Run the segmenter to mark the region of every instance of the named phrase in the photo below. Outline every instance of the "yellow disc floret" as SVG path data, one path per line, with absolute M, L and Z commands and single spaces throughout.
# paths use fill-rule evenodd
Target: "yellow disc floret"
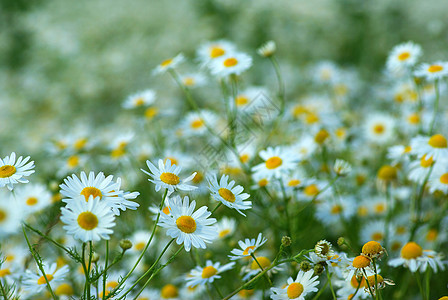
M 403 246 L 400 253 L 401 257 L 405 259 L 414 259 L 423 255 L 423 250 L 421 246 L 414 242 L 408 242 L 407 244 Z
M 443 135 L 439 134 L 435 134 L 429 139 L 428 143 L 431 147 L 436 148 L 447 148 L 448 144 L 447 140 Z
M 238 64 L 238 60 L 235 58 L 226 58 L 228 59 L 224 60 L 223 65 L 226 67 L 232 67 Z
M 209 278 L 217 274 L 218 273 L 217 269 L 212 266 L 208 266 L 204 268 L 203 269 L 202 274 L 202 278 Z
M 443 66 L 439 65 L 432 65 L 430 66 L 429 66 L 427 70 L 428 70 L 428 72 L 432 73 L 436 73 L 441 71 L 443 70 Z
M 251 269 L 256 270 L 260 268 L 257 262 L 258 260 L 258 262 L 264 270 L 267 266 L 268 268 L 271 264 L 271 261 L 266 257 L 261 256 L 256 258 L 258 259 L 256 261 L 254 260 L 251 265 Z
M 289 299 L 295 299 L 297 298 L 303 293 L 304 289 L 303 285 L 302 284 L 297 282 L 294 282 L 290 284 L 287 289 L 287 295 Z
M 15 166 L 9 165 L 5 165 L 1 167 L 0 168 L 0 178 L 7 178 L 11 176 L 16 173 L 16 169 Z
M 168 284 L 164 286 L 161 291 L 161 297 L 165 299 L 173 298 L 177 298 L 178 296 L 178 291 L 177 287 L 171 284 Z
M 89 231 L 95 229 L 98 225 L 98 221 L 99 223 L 97 216 L 91 212 L 87 211 L 85 212 L 83 212 L 78 216 L 77 221 L 78 225 L 83 229 Z
M 385 181 L 389 181 L 393 180 L 397 178 L 397 169 L 394 167 L 389 165 L 385 165 L 381 167 L 378 172 L 377 175 L 378 178 Z
M 44 276 L 42 276 L 38 279 L 37 283 L 40 285 L 46 284 L 46 281 Z M 53 275 L 49 274 L 46 274 L 46 277 L 49 283 L 53 278 Z
M 366 243 L 365 243 L 362 248 L 362 252 L 364 255 L 371 256 L 381 253 L 383 250 L 381 244 L 375 241 L 370 241 Z
M 176 225 L 182 232 L 187 233 L 192 233 L 196 231 L 197 226 L 195 221 L 192 217 L 188 216 L 180 216 L 176 221 Z
M 352 263 L 353 267 L 358 268 L 364 268 L 370 265 L 371 260 L 367 257 L 361 255 L 356 257 L 355 257 Z
M 225 188 L 220 188 L 218 191 L 219 195 L 225 200 L 232 203 L 235 202 L 235 195 L 229 190 Z
M 80 195 L 84 195 L 86 201 L 88 201 L 90 195 L 91 196 L 92 194 L 93 198 L 99 197 L 100 199 L 102 198 L 102 194 L 100 190 L 98 188 L 94 187 L 86 187 L 81 191 Z
M 165 183 L 171 185 L 175 185 L 179 184 L 180 180 L 180 179 L 176 174 L 167 172 L 165 172 L 160 175 L 160 180 Z
M 283 162 L 281 158 L 277 156 L 273 156 L 266 160 L 265 164 L 267 169 L 273 169 L 277 168 L 281 166 Z

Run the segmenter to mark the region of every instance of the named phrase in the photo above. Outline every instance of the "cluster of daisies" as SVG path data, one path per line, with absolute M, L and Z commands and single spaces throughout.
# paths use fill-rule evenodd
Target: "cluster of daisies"
M 283 77 L 275 43 L 270 41 L 258 49 L 259 58 L 242 52 L 230 41 L 218 40 L 200 45 L 193 60 L 179 54 L 160 63 L 153 71 L 153 76 L 169 76 L 175 86 L 173 100 L 151 87 L 131 95 L 122 102 L 124 122 L 112 126 L 91 128 L 86 124 L 75 126 L 71 132 L 52 136 L 43 148 L 46 155 L 54 158 L 54 169 L 42 167 L 29 184 L 28 179 L 34 172 L 34 162 L 13 153 L 0 160 L 0 209 L 0 238 L 13 242 L 1 245 L 0 292 L 28 299 L 69 299 L 76 296 L 85 299 L 317 299 L 377 299 L 381 297 L 412 297 L 420 292 L 423 299 L 442 296 L 440 279 L 446 274 L 447 215 L 448 173 L 448 124 L 444 116 L 448 62 L 420 63 L 422 48 L 411 41 L 393 48 L 384 68 L 384 81 L 373 85 L 364 83 L 355 69 L 340 67 L 330 61 L 321 61 L 302 70 L 304 94 L 286 87 L 291 78 Z M 244 76 L 258 58 L 269 62 L 278 85 L 251 86 Z M 402 274 L 413 274 L 412 288 L 406 289 L 408 278 Z M 113 175 L 85 170 L 112 170 Z M 209 91 L 214 86 L 222 91 Z

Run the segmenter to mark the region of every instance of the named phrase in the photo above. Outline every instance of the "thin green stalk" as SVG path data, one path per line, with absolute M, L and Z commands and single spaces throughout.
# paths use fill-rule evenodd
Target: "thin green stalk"
M 432 165 L 422 184 L 420 188 L 419 194 L 417 195 L 416 202 L 416 220 L 411 230 L 409 241 L 413 241 L 416 232 L 420 224 L 421 206 L 422 199 L 425 191 L 426 186 L 433 169 L 434 165 Z
M 211 212 L 212 215 L 222 204 L 222 202 L 218 202 L 220 203 L 218 204 L 217 205 Z
M 85 299 L 90 299 L 91 296 L 90 285 L 89 273 L 90 265 L 89 268 L 86 266 L 85 259 L 86 261 L 85 255 L 86 247 L 86 243 L 84 242 L 82 246 L 82 264 L 85 276 L 84 294 L 85 294 L 87 298 Z
M 184 245 L 182 245 L 177 251 L 177 252 L 170 257 L 166 263 L 158 268 L 150 277 L 145 283 L 141 289 L 135 297 L 136 300 L 138 297 L 143 291 L 152 279 L 152 278 L 156 276 L 158 272 L 159 272 L 162 270 L 173 261 L 176 256 L 180 253 L 183 248 L 184 250 Z M 118 300 L 122 299 L 122 297 L 118 299 Z
M 434 107 L 433 117 L 432 120 L 430 128 L 429 135 L 432 135 L 436 121 L 437 117 L 439 103 L 440 95 L 439 85 L 439 81 L 440 80 L 436 79 L 434 85 L 436 96 Z
M 378 278 L 376 265 L 375 258 L 373 258 L 372 261 L 374 269 L 375 288 L 375 296 L 376 300 L 379 300 L 379 295 L 380 293 L 378 289 L 377 291 L 378 283 Z
M 212 284 L 220 297 L 221 298 L 223 298 L 224 297 L 222 293 L 220 291 L 216 284 L 216 282 L 213 282 Z
M 429 267 L 428 267 L 426 271 L 425 278 L 425 291 L 426 299 L 430 300 L 430 281 L 431 271 Z
M 105 262 L 103 278 L 103 300 L 105 299 L 106 293 L 105 294 L 106 289 L 106 285 L 107 271 L 108 267 L 109 249 L 109 240 L 106 240 L 106 249 Z
M 290 218 L 288 210 L 289 198 L 290 197 L 287 197 L 284 185 L 282 180 L 281 179 L 279 180 L 281 187 L 282 193 L 284 205 L 285 207 L 284 206 L 286 221 L 286 223 L 287 234 L 290 238 L 292 235 L 290 224 Z
M 264 271 L 264 269 L 256 258 L 254 254 L 255 253 L 252 253 L 250 254 L 257 264 L 261 270 L 262 271 Z M 266 273 L 265 277 L 267 280 L 270 286 L 274 285 L 272 283 L 272 282 L 267 274 Z
M 36 255 L 35 250 L 33 249 L 26 233 L 25 227 L 22 224 L 22 230 L 27 243 L 29 249 L 31 254 L 35 261 L 38 266 L 39 269 L 42 273 L 46 283 L 47 288 L 49 291 L 53 299 L 57 299 L 51 287 L 45 272 L 42 264 L 40 260 Z M 7 299 L 6 296 L 5 299 Z
M 175 239 L 176 238 L 174 238 L 169 241 L 160 254 L 157 259 L 147 271 L 135 281 L 133 285 L 120 297 L 120 299 L 124 297 L 130 292 L 131 292 L 138 283 L 145 277 L 155 268 L 162 257 L 172 243 Z
M 284 114 L 286 98 L 285 100 L 285 87 L 284 83 L 278 62 L 274 55 L 269 57 L 269 58 L 274 68 L 276 75 L 278 83 L 278 97 L 280 101 L 280 117 Z
M 0 286 L 1 292 L 5 300 L 9 299 L 8 298 L 8 296 L 3 284 L 2 283 L 3 279 L 0 279 Z
M 366 271 L 365 272 L 364 267 L 362 270 L 366 279 L 366 283 L 370 294 L 373 300 L 375 300 L 375 296 L 374 296 L 372 287 L 370 285 Z
M 156 231 L 160 216 L 166 197 L 167 197 L 168 189 L 165 189 L 165 191 L 160 204 L 159 206 L 159 210 L 153 227 L 151 235 L 145 247 L 132 268 L 120 282 L 117 287 L 113 290 L 113 292 L 117 291 L 131 275 L 134 271 L 142 259 L 148 248 L 151 242 L 152 241 Z
M 331 276 L 328 269 L 328 265 L 325 269 L 326 269 L 326 273 L 327 279 L 329 283 L 330 290 L 332 294 L 332 296 L 334 300 L 337 300 L 337 298 L 331 282 Z
M 384 244 L 384 248 L 388 249 L 388 244 L 390 232 L 389 231 L 389 226 L 392 216 L 392 199 L 390 189 L 390 183 L 387 183 L 386 190 L 386 197 L 387 209 L 387 213 L 385 223 L 385 233 Z
M 414 273 L 416 278 L 417 283 L 419 288 L 420 293 L 423 299 L 424 300 L 428 300 L 430 299 L 426 298 L 426 295 L 423 288 L 419 272 L 418 271 Z
M 317 300 L 321 295 L 324 291 L 330 281 L 327 278 L 327 280 L 320 290 L 318 292 L 313 298 L 312 300 Z

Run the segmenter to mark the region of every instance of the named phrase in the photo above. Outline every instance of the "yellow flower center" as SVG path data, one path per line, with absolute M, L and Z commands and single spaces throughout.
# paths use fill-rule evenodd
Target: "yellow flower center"
M 429 145 L 434 148 L 447 148 L 448 142 L 447 144 L 447 140 L 443 135 L 439 134 L 436 134 L 431 137 L 428 142 Z
M 366 216 L 368 213 L 368 208 L 364 206 L 362 206 L 358 208 L 357 212 L 359 216 Z
M 412 147 L 411 146 L 407 146 L 405 147 L 403 152 L 405 153 L 409 153 L 412 149 Z
M 187 77 L 183 79 L 183 81 L 184 85 L 188 86 L 192 86 L 196 83 L 195 82 L 194 78 L 190 77 Z
M 262 179 L 258 181 L 258 185 L 261 187 L 263 187 L 267 186 L 268 182 L 268 180 L 264 178 L 265 179 Z
M 243 252 L 243 255 L 249 255 L 249 251 L 253 250 L 255 247 L 256 246 L 251 246 L 247 247 Z
M 419 115 L 415 114 L 411 114 L 408 118 L 408 122 L 411 124 L 418 124 L 420 123 L 420 119 Z
M 197 119 L 193 121 L 190 124 L 190 125 L 193 129 L 197 129 L 201 128 L 204 124 L 203 120 L 201 119 Z
M 66 283 L 63 283 L 57 287 L 55 291 L 55 295 L 60 296 L 70 296 L 74 294 L 74 290 L 73 290 L 72 286 Z
M 107 281 L 106 288 L 106 289 L 110 289 L 111 290 L 115 289 L 118 285 L 118 282 L 116 281 L 109 281 L 108 283 Z
M 430 229 L 427 234 L 426 236 L 426 240 L 431 242 L 436 240 L 438 236 L 438 231 L 435 229 Z
M 221 56 L 225 54 L 225 50 L 219 47 L 215 46 L 216 47 L 212 47 L 210 51 L 210 57 L 212 58 L 216 58 Z
M 274 157 L 271 157 L 267 160 L 266 160 L 265 164 L 267 169 L 274 169 L 282 165 L 283 162 L 281 158 L 277 156 L 272 156 Z
M 235 202 L 235 195 L 229 190 L 225 188 L 220 188 L 218 191 L 219 195 L 225 200 L 229 202 Z
M 367 281 L 368 279 L 368 282 L 371 287 L 375 287 L 375 275 L 370 275 L 372 276 L 368 276 Z M 382 276 L 378 274 L 376 275 L 377 279 L 376 280 L 377 284 L 379 284 L 383 282 L 384 280 Z
M 7 214 L 4 210 L 0 209 L 0 222 L 2 222 L 7 218 Z
M 229 58 L 225 60 L 224 59 L 223 65 L 226 67 L 232 67 L 238 64 L 238 60 L 235 58 Z
M 217 274 L 217 269 L 212 266 L 208 266 L 204 268 L 203 269 L 202 274 L 202 278 L 209 278 Z
M 171 165 L 179 165 L 178 160 L 174 157 L 169 156 L 164 159 L 164 163 L 167 163 L 165 162 L 169 159 L 171 163 Z
M 244 289 L 242 290 L 237 294 L 242 298 L 248 298 L 252 296 L 253 295 L 254 295 L 255 291 L 256 290 L 252 289 L 249 290 Z
M 375 212 L 375 213 L 379 214 L 384 212 L 386 209 L 386 205 L 383 203 L 378 203 L 380 204 L 376 204 L 374 208 Z
M 247 163 L 249 161 L 250 157 L 248 154 L 242 154 L 240 157 L 240 161 L 243 163 Z
M 192 217 L 188 216 L 181 216 L 176 220 L 176 224 L 179 229 L 180 230 L 185 233 L 190 233 L 188 234 L 195 232 L 197 227 L 195 220 Z
M 42 276 L 38 279 L 37 283 L 40 285 L 46 284 L 46 281 L 44 276 Z M 47 277 L 48 282 L 52 281 L 53 277 L 54 276 L 50 274 L 46 274 L 46 279 Z
M 287 185 L 290 187 L 294 187 L 299 185 L 301 182 L 301 181 L 297 179 L 293 179 L 289 181 Z
M 164 286 L 161 291 L 161 297 L 166 299 L 170 298 L 174 298 L 178 297 L 178 291 L 177 287 L 171 284 L 168 284 Z
M 397 178 L 397 171 L 395 167 L 387 165 L 385 165 L 381 167 L 377 175 L 379 179 L 387 181 L 388 180 L 393 180 Z
M 117 158 L 124 156 L 126 153 L 125 147 L 117 147 L 117 148 L 111 151 L 111 157 L 116 159 Z
M 366 243 L 365 243 L 362 248 L 362 253 L 366 255 L 374 255 L 379 253 L 382 251 L 382 247 L 379 242 L 374 241 L 370 241 Z
M 193 183 L 198 184 L 202 182 L 204 178 L 204 176 L 202 172 L 198 171 L 196 171 L 196 174 L 193 179 L 192 178 Z
M 373 234 L 372 232 L 371 238 L 376 241 L 381 241 L 383 238 L 383 233 L 379 232 L 374 232 Z
M 230 229 L 223 229 L 225 230 L 221 230 L 219 233 L 219 237 L 222 238 L 226 236 L 230 233 Z
M 77 221 L 79 226 L 83 229 L 89 231 L 95 229 L 98 225 L 98 219 L 96 215 L 88 211 L 87 212 L 83 212 L 78 216 Z
M 448 173 L 443 173 L 445 174 L 441 175 L 439 179 L 442 184 L 448 184 Z
M 410 53 L 408 52 L 404 52 L 398 55 L 398 59 L 401 61 L 407 60 L 410 56 Z
M 76 155 L 72 155 L 74 156 L 70 156 L 67 160 L 67 163 L 68 167 L 73 168 L 74 168 L 79 165 L 79 157 Z
M 385 129 L 384 125 L 382 124 L 376 124 L 373 128 L 374 133 L 376 134 L 380 134 L 384 133 Z
M 170 65 L 172 63 L 173 59 L 168 59 L 164 60 L 161 64 L 162 67 L 166 67 Z
M 311 113 L 307 113 L 305 118 L 305 122 L 308 124 L 313 124 L 318 122 L 319 120 L 319 116 L 317 114 L 310 112 Z
M 364 256 L 360 255 L 360 256 L 355 257 L 352 263 L 353 267 L 356 268 L 364 268 L 370 265 L 370 259 Z
M 290 284 L 287 289 L 287 295 L 289 299 L 295 299 L 297 298 L 303 293 L 304 289 L 303 285 L 302 284 L 297 282 L 294 282 Z
M 312 184 L 305 187 L 304 191 L 305 195 L 310 196 L 315 196 L 319 193 L 319 189 L 316 184 Z
M 432 156 L 427 159 L 426 160 L 426 155 L 423 155 L 421 159 L 420 158 L 420 163 L 421 167 L 426 168 L 427 168 L 433 165 L 434 163 Z
M 334 205 L 331 209 L 331 214 L 335 215 L 338 214 L 342 213 L 343 209 L 344 208 L 340 205 Z
M 134 104 L 136 106 L 142 106 L 145 102 L 143 97 L 139 97 L 135 99 Z
M 357 287 L 358 289 L 358 285 L 361 287 L 359 288 L 367 287 L 366 281 L 364 277 L 362 277 L 361 281 L 359 284 L 357 278 L 355 277 L 357 276 L 353 276 L 350 282 L 351 282 L 352 287 L 356 289 Z
M 144 242 L 139 242 L 135 244 L 135 247 L 134 245 L 135 250 L 140 251 L 142 251 L 146 245 L 146 243 Z
M 165 172 L 160 175 L 160 180 L 165 183 L 171 185 L 175 185 L 179 184 L 180 180 L 178 176 L 175 174 L 167 172 Z
M 327 139 L 330 135 L 325 129 L 322 129 L 316 134 L 314 138 L 315 142 L 319 144 L 323 144 Z
M 35 197 L 31 197 L 26 200 L 26 205 L 31 206 L 33 206 L 37 204 L 38 203 L 38 199 Z
M 237 97 L 236 96 L 235 102 L 237 106 L 242 106 L 246 105 L 249 101 L 249 100 L 246 96 L 242 95 Z
M 5 165 L 1 167 L 0 168 L 0 178 L 7 178 L 11 176 L 16 173 L 16 169 L 15 166 L 9 165 Z
M 443 66 L 439 65 L 432 65 L 428 67 L 427 71 L 431 73 L 435 73 L 439 72 L 443 70 Z
M 401 257 L 405 259 L 414 259 L 423 255 L 423 250 L 421 246 L 414 242 L 408 242 L 407 244 L 403 246 L 400 253 Z
M 258 262 L 264 270 L 267 266 L 268 268 L 271 264 L 271 262 L 268 258 L 261 256 L 256 258 Z M 254 260 L 251 265 L 251 269 L 256 270 L 260 268 L 256 261 Z
M 4 268 L 6 269 L 0 269 L 0 278 L 2 278 L 8 275 L 11 275 L 10 269 L 8 268 Z
M 78 139 L 74 144 L 74 148 L 77 150 L 79 150 L 85 147 L 88 141 L 87 138 L 80 138 L 82 139 Z
M 155 107 L 150 107 L 146 109 L 144 114 L 147 119 L 151 119 L 157 115 L 158 111 L 159 110 Z
M 81 191 L 80 195 L 84 195 L 86 201 L 88 201 L 89 198 L 92 194 L 93 198 L 99 197 L 100 199 L 102 198 L 102 194 L 100 190 L 98 188 L 94 187 L 86 187 Z

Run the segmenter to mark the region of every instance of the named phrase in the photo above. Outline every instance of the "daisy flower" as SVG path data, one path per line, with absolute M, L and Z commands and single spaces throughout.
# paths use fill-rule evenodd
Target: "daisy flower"
M 330 257 L 335 255 L 334 249 L 333 251 L 332 248 L 332 244 L 325 240 L 319 240 L 321 241 L 317 242 L 314 248 L 314 251 L 316 255 L 322 258 L 325 258 Z
M 186 115 L 183 121 L 180 122 L 180 127 L 183 131 L 183 134 L 187 137 L 203 135 L 208 132 L 206 125 L 215 128 L 218 118 L 215 114 L 207 110 L 203 110 L 199 112 L 191 112 Z
M 21 183 L 28 183 L 29 181 L 24 178 L 30 175 L 35 172 L 34 167 L 34 161 L 30 161 L 30 155 L 24 159 L 21 155 L 16 162 L 16 155 L 13 151 L 10 156 L 6 156 L 6 157 L 2 159 L 0 157 L 0 188 L 5 186 L 12 191 L 14 187 L 14 184 Z
M 260 56 L 265 57 L 269 57 L 273 55 L 276 51 L 276 43 L 272 40 L 265 43 L 257 49 L 257 52 Z
M 115 226 L 115 216 L 108 205 L 97 197 L 93 198 L 91 194 L 86 202 L 85 196 L 80 196 L 67 204 L 66 207 L 61 208 L 61 221 L 66 225 L 62 227 L 67 231 L 67 233 L 84 242 L 91 241 L 98 241 L 102 239 L 110 239 L 109 235 L 114 232 L 111 228 Z
M 223 239 L 231 235 L 234 231 L 236 226 L 236 222 L 235 219 L 224 217 L 217 223 L 217 227 L 218 237 L 221 239 Z
M 251 208 L 252 201 L 243 201 L 250 197 L 250 195 L 246 193 L 242 193 L 243 191 L 243 187 L 239 185 L 235 186 L 235 181 L 228 182 L 229 176 L 223 174 L 218 184 L 216 175 L 208 176 L 209 189 L 213 198 L 218 201 L 230 208 L 234 208 L 237 211 L 244 216 L 247 216 L 240 210 L 246 210 Z
M 12 234 L 17 232 L 21 223 L 21 219 L 23 216 L 21 209 L 17 209 L 17 205 L 10 205 L 12 203 L 14 204 L 14 199 L 12 195 L 6 191 L 0 190 L 0 237 L 3 237 L 7 235 Z
M 337 67 L 333 62 L 329 61 L 322 61 L 318 63 L 311 69 L 311 75 L 315 81 L 315 82 L 320 83 L 329 83 L 333 82 L 338 81 L 339 73 L 339 71 Z
M 243 278 L 244 282 L 245 281 L 252 277 L 261 272 L 260 266 L 264 269 L 265 269 L 271 265 L 272 263 L 270 259 L 264 256 L 258 256 L 256 257 L 257 261 L 252 259 L 252 262 L 246 267 L 242 269 L 242 272 L 245 272 L 246 274 Z M 270 276 L 282 270 L 282 267 L 278 266 L 276 266 L 267 271 L 267 275 Z
M 304 300 L 306 295 L 310 293 L 318 291 L 316 287 L 319 283 L 317 276 L 313 276 L 314 271 L 310 270 L 306 272 L 300 270 L 295 280 L 294 281 L 292 277 L 288 278 L 286 287 L 280 288 L 271 287 L 271 299 L 276 300 L 287 300 L 291 299 Z
M 181 63 L 185 60 L 185 59 L 182 53 L 181 53 L 176 56 L 172 58 L 167 59 L 160 63 L 153 71 L 153 75 L 160 74 L 164 73 L 175 68 Z
M 368 117 L 365 123 L 364 128 L 364 133 L 368 141 L 375 143 L 382 144 L 386 143 L 391 140 L 394 136 L 395 119 L 390 116 L 383 114 L 375 114 Z
M 200 285 L 204 285 L 208 283 L 213 283 L 214 280 L 222 277 L 219 274 L 225 271 L 232 269 L 236 262 L 232 262 L 221 266 L 219 262 L 215 263 L 207 259 L 205 267 L 198 266 L 193 269 L 189 273 L 186 278 L 188 288 L 191 287 Z
M 206 77 L 202 74 L 198 73 L 188 73 L 190 74 L 185 74 L 180 77 L 181 81 L 182 81 L 183 85 L 189 88 L 193 88 L 198 87 L 205 85 L 207 81 Z
M 236 260 L 245 257 L 251 256 L 251 254 L 255 252 L 259 247 L 266 243 L 267 239 L 263 237 L 262 238 L 262 233 L 259 233 L 259 234 L 256 240 L 254 239 L 250 239 L 246 238 L 245 241 L 239 240 L 238 244 L 242 250 L 234 248 L 231 252 L 234 255 L 228 255 L 228 257 L 232 260 Z
M 421 259 L 421 267 L 420 269 L 422 273 L 426 271 L 428 265 L 432 268 L 434 273 L 437 273 L 439 269 L 443 271 L 445 270 L 445 266 L 448 262 L 446 261 L 442 261 L 443 257 L 444 258 L 443 254 L 435 252 L 436 251 L 430 250 L 423 250 L 423 256 Z
M 431 81 L 437 80 L 446 77 L 448 74 L 448 62 L 438 61 L 437 62 L 430 64 L 426 63 L 422 64 L 415 70 L 414 75 L 418 77 L 424 77 L 426 80 Z
M 433 160 L 437 161 L 441 158 L 445 158 L 448 157 L 448 144 L 447 140 L 445 136 L 441 134 L 435 134 L 430 137 L 418 136 L 411 140 L 411 149 L 412 147 L 411 153 L 416 154 L 420 157 L 426 155 L 433 158 Z
M 238 110 L 243 111 L 248 114 L 258 109 L 262 106 L 265 105 L 263 100 L 269 97 L 269 94 L 266 88 L 262 87 L 258 87 L 254 86 L 255 87 L 250 87 L 240 92 L 236 97 L 237 98 L 231 100 Z
M 43 266 L 45 277 L 43 275 L 40 270 L 37 274 L 29 270 L 26 271 L 23 278 L 23 286 L 26 291 L 29 291 L 35 294 L 39 293 L 45 289 L 47 285 L 46 277 L 51 286 L 51 284 L 59 283 L 63 281 L 65 276 L 69 272 L 69 268 L 66 265 L 58 269 L 56 263 L 52 263 L 51 265 L 45 264 Z
M 444 161 L 443 163 L 437 164 L 440 167 L 434 169 L 430 176 L 429 181 L 429 188 L 431 193 L 433 193 L 436 191 L 440 191 L 447 195 L 448 191 L 448 166 L 447 162 Z
M 407 267 L 412 272 L 416 272 L 420 267 L 422 263 L 423 255 L 423 250 L 421 246 L 414 242 L 409 242 L 403 246 L 400 252 L 400 256 L 401 257 L 389 260 L 388 265 L 395 267 L 397 267 L 401 265 Z
M 393 72 L 400 71 L 406 68 L 414 66 L 419 58 L 422 54 L 421 46 L 409 41 L 409 42 L 398 45 L 394 47 L 390 53 L 386 63 L 387 69 Z
M 212 61 L 229 53 L 235 52 L 236 48 L 234 44 L 230 42 L 223 40 L 215 41 L 206 43 L 200 46 L 197 51 L 197 55 L 198 59 L 201 63 L 202 66 L 209 65 Z
M 345 176 L 349 174 L 351 172 L 352 168 L 351 164 L 341 159 L 336 159 L 335 163 L 334 164 L 333 169 L 336 174 L 340 176 Z
M 156 93 L 152 90 L 148 89 L 148 90 L 141 91 L 131 95 L 126 99 L 122 106 L 126 109 L 131 109 L 144 106 L 148 106 L 154 103 Z
M 180 245 L 183 243 L 187 252 L 189 252 L 192 247 L 206 249 L 205 243 L 211 243 L 213 239 L 215 239 L 217 234 L 215 226 L 211 226 L 217 221 L 213 218 L 208 218 L 211 214 L 205 205 L 194 212 L 196 202 L 193 200 L 190 204 L 188 195 L 182 199 L 179 195 L 169 200 L 171 215 L 171 217 L 161 213 L 158 225 L 167 229 L 167 235 L 176 238 L 176 243 Z
M 248 54 L 238 52 L 234 52 L 227 55 L 218 58 L 212 61 L 209 66 L 212 74 L 219 77 L 223 77 L 231 75 L 239 75 L 248 69 L 252 66 L 252 59 Z
M 289 151 L 282 147 L 269 147 L 265 150 L 260 151 L 259 156 L 265 161 L 251 169 L 255 173 L 254 176 L 259 176 L 269 178 L 281 178 L 283 174 L 287 173 L 296 167 L 299 160 L 296 154 Z
M 162 188 L 166 188 L 171 194 L 175 190 L 190 191 L 196 189 L 197 187 L 185 184 L 190 181 L 195 177 L 196 173 L 194 173 L 182 181 L 178 176 L 182 168 L 173 164 L 172 166 L 170 159 L 167 159 L 165 165 L 162 159 L 159 159 L 158 164 L 158 168 L 154 165 L 147 159 L 146 163 L 151 173 L 141 169 L 143 172 L 151 177 L 148 181 L 152 182 L 156 185 L 155 190 L 157 192 Z
M 51 204 L 52 195 L 51 194 L 44 185 L 38 184 L 29 184 L 31 185 L 26 185 L 22 188 L 17 191 L 16 198 L 23 206 L 22 207 L 28 212 L 36 212 L 41 210 L 47 206 Z

